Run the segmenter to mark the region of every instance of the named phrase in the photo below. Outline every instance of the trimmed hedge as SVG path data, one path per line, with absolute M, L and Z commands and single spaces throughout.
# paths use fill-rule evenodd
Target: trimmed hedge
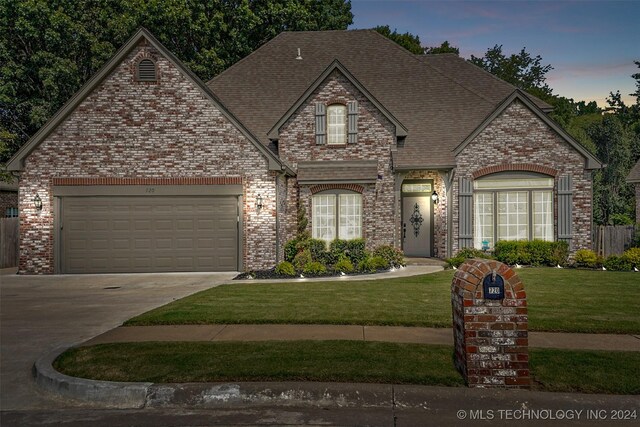
M 275 271 L 276 274 L 287 276 L 295 276 L 296 272 L 294 266 L 290 262 L 284 261 L 283 261 L 276 266 Z
M 373 252 L 373 257 L 381 257 L 387 261 L 388 265 L 396 268 L 404 265 L 404 255 L 402 251 L 390 245 L 383 245 L 376 248 Z
M 594 268 L 598 266 L 599 262 L 598 256 L 594 251 L 587 249 L 581 249 L 576 252 L 574 256 L 576 267 Z
M 491 255 L 484 252 L 480 250 L 472 248 L 465 248 L 461 250 L 453 257 L 445 260 L 448 268 L 458 267 L 468 259 L 474 258 L 478 258 L 493 259 Z
M 564 241 L 556 241 L 554 242 L 537 240 L 531 241 L 498 241 L 495 246 L 494 251 L 495 259 L 510 265 L 519 264 L 537 266 L 547 265 L 546 266 L 566 265 L 568 257 L 568 244 Z

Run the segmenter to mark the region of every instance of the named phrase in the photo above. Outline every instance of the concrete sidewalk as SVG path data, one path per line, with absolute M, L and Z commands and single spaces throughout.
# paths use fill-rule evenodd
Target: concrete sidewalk
M 273 341 L 308 340 L 346 340 L 373 341 L 443 345 L 453 345 L 453 331 L 449 328 L 401 327 L 387 326 L 335 325 L 278 325 L 274 324 L 256 325 L 178 325 L 156 326 L 129 326 L 115 328 L 82 344 L 91 345 L 102 343 L 126 342 L 171 341 Z M 619 351 L 640 351 L 640 336 L 629 335 L 529 332 L 529 347 L 547 348 Z

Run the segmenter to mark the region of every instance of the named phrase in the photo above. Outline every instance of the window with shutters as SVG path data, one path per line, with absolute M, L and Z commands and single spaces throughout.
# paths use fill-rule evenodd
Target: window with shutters
M 328 135 L 327 144 L 330 145 L 342 145 L 346 144 L 347 134 L 347 106 L 340 104 L 332 104 L 327 107 L 327 137 Z
M 324 240 L 329 242 L 337 238 L 347 240 L 354 239 L 362 237 L 362 194 L 340 190 L 319 193 L 313 196 L 312 201 L 312 238 Z
M 156 64 L 150 59 L 143 59 L 138 62 L 136 69 L 136 80 L 143 82 L 157 82 L 157 75 Z
M 554 240 L 553 201 L 553 191 L 554 179 L 543 175 L 533 174 L 523 174 L 503 173 L 479 179 L 473 182 L 474 220 L 474 248 L 486 250 L 493 248 L 496 241 L 503 240 L 530 240 L 537 239 L 550 241 Z

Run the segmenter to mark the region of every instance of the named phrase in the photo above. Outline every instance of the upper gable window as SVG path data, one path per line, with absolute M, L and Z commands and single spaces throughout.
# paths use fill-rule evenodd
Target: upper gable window
M 342 145 L 346 144 L 347 134 L 347 106 L 340 104 L 335 104 L 327 106 L 327 116 L 328 120 L 327 133 L 328 139 L 327 141 L 328 145 Z
M 156 64 L 152 60 L 148 59 L 143 59 L 138 62 L 136 69 L 136 80 L 144 82 L 157 82 L 157 75 Z

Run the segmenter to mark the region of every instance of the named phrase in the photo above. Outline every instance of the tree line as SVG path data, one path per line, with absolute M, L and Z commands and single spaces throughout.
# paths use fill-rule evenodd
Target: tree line
M 343 30 L 353 23 L 350 0 L 218 0 L 198 1 L 172 0 L 0 0 L 0 165 L 4 164 L 116 51 L 141 26 L 146 27 L 196 74 L 205 82 L 283 31 L 318 30 Z M 635 104 L 625 105 L 619 92 L 611 92 L 604 109 L 593 102 L 578 101 L 555 94 L 546 82 L 546 75 L 553 67 L 544 63 L 540 55 L 533 56 L 523 48 L 519 53 L 505 54 L 500 44 L 488 49 L 482 57 L 471 56 L 468 61 L 555 106 L 550 116 L 578 141 L 605 163 L 606 167 L 594 173 L 594 221 L 599 224 L 627 224 L 636 221 L 633 189 L 625 181 L 626 175 L 640 156 L 640 72 L 630 76 L 636 81 Z M 418 36 L 393 30 L 388 26 L 377 26 L 375 30 L 416 54 L 459 54 L 459 49 L 446 41 L 438 46 L 424 47 Z M 0 168 L 0 179 L 10 177 Z

